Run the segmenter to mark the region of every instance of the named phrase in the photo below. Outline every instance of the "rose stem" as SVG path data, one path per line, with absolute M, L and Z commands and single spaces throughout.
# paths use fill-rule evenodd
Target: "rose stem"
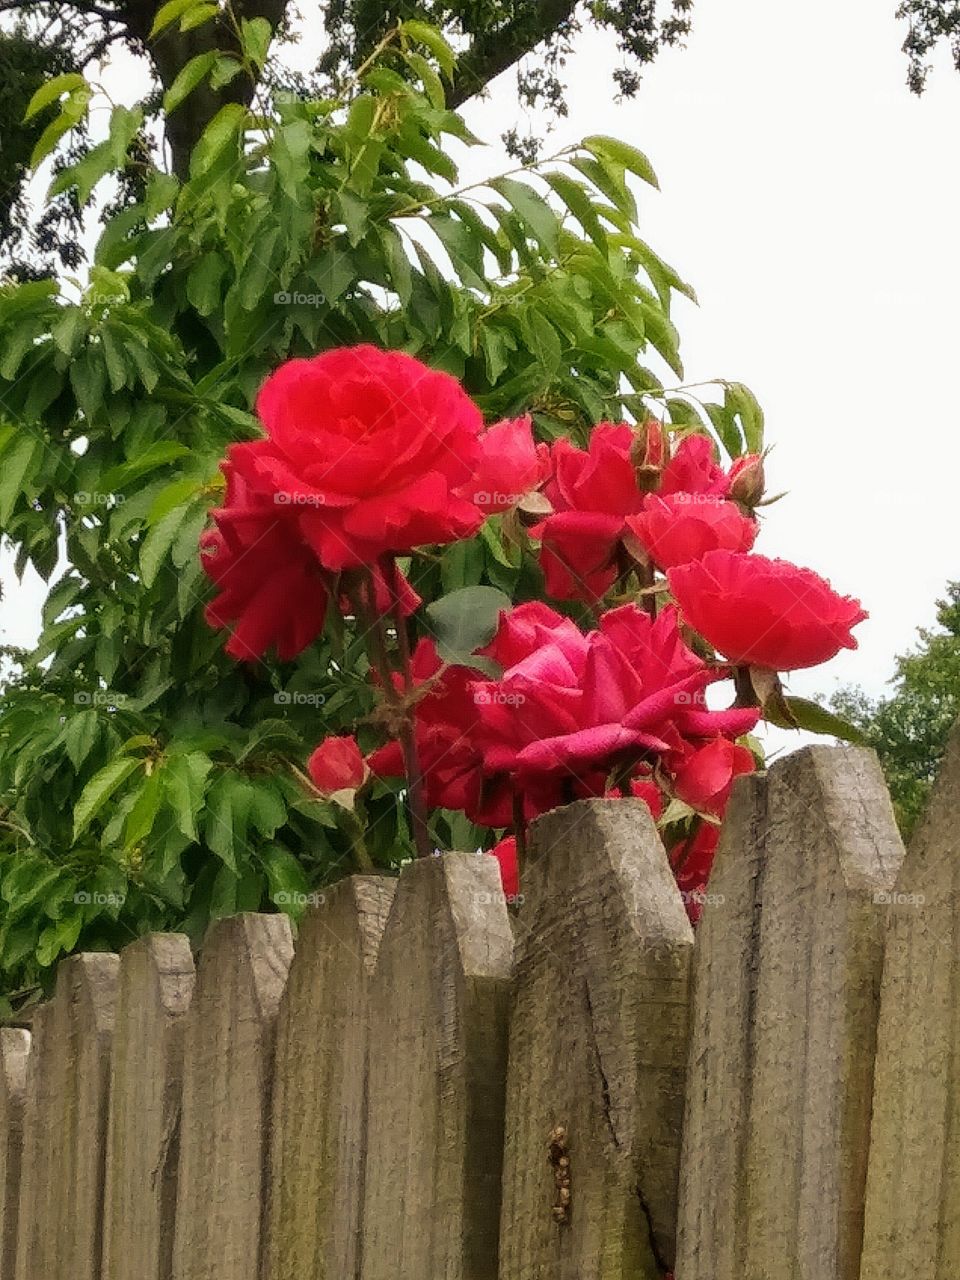
M 415 847 L 419 858 L 430 856 L 432 849 L 423 790 L 423 779 L 416 747 L 415 732 L 412 710 L 403 706 L 399 735 L 407 778 L 408 804 Z M 405 621 L 401 613 L 396 564 L 392 557 L 388 557 L 384 565 L 384 579 L 393 600 L 391 611 L 396 628 L 400 666 L 405 695 L 409 696 L 413 688 L 410 648 Z M 371 613 L 375 619 L 378 654 L 383 653 L 383 663 L 386 664 L 386 641 L 382 619 L 376 609 L 374 577 L 371 572 L 367 584 L 368 599 Z M 391 694 L 400 707 L 402 700 L 396 700 L 391 678 L 389 682 Z M 390 669 L 384 665 L 385 672 Z
M 516 841 L 516 846 L 518 873 L 518 877 L 526 863 L 527 853 L 527 831 L 522 792 L 514 791 L 512 804 L 514 833 Z

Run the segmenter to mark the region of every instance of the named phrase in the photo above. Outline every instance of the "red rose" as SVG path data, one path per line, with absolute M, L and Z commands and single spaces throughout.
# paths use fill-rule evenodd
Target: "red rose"
M 715 824 L 701 822 L 693 836 L 679 843 L 671 850 L 670 861 L 675 870 L 675 876 L 691 924 L 696 925 L 702 915 L 703 901 L 719 842 L 720 830 Z
M 832 658 L 841 648 L 857 648 L 850 629 L 868 616 L 855 598 L 839 596 L 826 581 L 812 571 L 784 561 L 722 550 L 707 553 L 702 559 L 668 570 L 668 583 L 687 623 L 730 661 L 785 671 L 817 665 Z
M 719 817 L 723 815 L 735 778 L 741 774 L 753 772 L 756 766 L 753 754 L 747 749 L 722 736 L 698 749 L 686 758 L 677 770 L 675 776 L 675 789 L 679 798 L 696 810 Z
M 622 518 L 601 513 L 569 511 L 550 516 L 531 532 L 541 539 L 540 563 L 544 573 L 546 593 L 556 600 L 576 599 L 599 600 L 609 589 L 617 578 L 616 548 L 624 526 Z
M 503 826 L 512 821 L 512 797 L 508 794 L 492 813 L 486 810 L 481 769 L 482 758 L 475 742 L 477 712 L 471 687 L 477 672 L 466 667 L 443 664 L 433 641 L 425 638 L 419 641 L 410 661 L 414 689 L 423 690 L 414 707 L 414 730 L 418 761 L 422 773 L 427 807 L 460 810 L 482 825 Z M 390 742 L 370 755 L 368 762 L 373 774 L 384 778 L 405 776 L 405 765 L 399 742 Z M 402 690 L 402 678 L 395 676 L 397 687 Z
M 556 599 L 596 599 L 605 594 L 617 576 L 616 554 L 626 515 L 640 511 L 643 500 L 631 455 L 636 435 L 630 426 L 601 423 L 593 429 L 586 451 L 561 438 L 552 447 L 554 475 L 544 490 L 555 512 L 531 530 L 531 535 L 542 542 L 541 558 L 548 593 Z
M 273 647 L 282 661 L 294 659 L 323 629 L 328 597 L 319 564 L 299 537 L 296 523 L 283 508 L 274 505 L 270 496 L 251 490 L 229 460 L 222 465 L 228 481 L 224 506 L 212 514 L 218 528 L 206 531 L 200 538 L 201 565 L 220 591 L 206 607 L 205 616 L 211 626 L 221 628 L 236 624 L 225 651 L 235 658 L 249 661 L 260 658 Z
M 664 495 L 679 492 L 709 494 L 725 497 L 729 490 L 729 478 L 716 462 L 715 449 L 711 440 L 704 435 L 692 434 L 681 439 L 672 457 L 664 469 L 659 492 Z
M 534 442 L 531 417 L 527 416 L 493 424 L 480 437 L 480 459 L 471 482 L 463 491 L 464 496 L 486 513 L 501 511 L 517 505 L 523 497 L 540 486 L 550 474 L 551 464 L 548 446 Z
M 308 773 L 319 791 L 328 796 L 341 791 L 358 789 L 363 783 L 368 772 L 358 745 L 354 736 L 332 737 L 326 739 L 315 749 L 308 761 Z
M 519 892 L 519 872 L 517 852 L 517 842 L 515 836 L 507 836 L 500 840 L 490 852 L 499 862 L 504 895 L 508 898 L 516 898 Z
M 662 815 L 664 807 L 662 792 L 659 787 L 652 779 L 640 778 L 632 778 L 629 785 L 631 796 L 642 799 L 649 809 L 654 820 L 658 820 Z
M 473 686 L 480 718 L 477 740 L 483 749 L 484 769 L 515 774 L 521 787 L 552 784 L 574 795 L 574 781 L 602 794 L 602 778 L 616 763 L 649 750 L 659 752 L 683 750 L 679 727 L 692 712 L 698 731 L 716 720 L 715 734 L 724 731 L 726 713 L 714 713 L 693 704 L 696 697 L 717 675 L 688 650 L 678 635 L 675 611 L 667 610 L 655 620 L 632 604 L 605 614 L 598 630 L 583 634 L 570 620 L 557 615 L 548 620 L 541 605 L 536 605 L 537 626 L 527 627 L 523 606 L 502 618 L 501 629 L 510 639 L 499 643 L 510 649 L 513 662 L 498 681 L 477 681 Z M 738 712 L 738 722 L 756 723 L 757 709 L 749 709 L 745 718 Z
M 709 551 L 719 549 L 746 552 L 752 548 L 757 532 L 757 522 L 743 515 L 736 504 L 710 494 L 680 493 L 647 497 L 642 514 L 627 518 L 627 524 L 659 568 L 665 569 L 700 558 Z
M 304 538 L 324 566 L 333 570 L 368 565 L 387 552 L 405 552 L 424 544 L 445 543 L 473 535 L 483 519 L 475 505 L 455 493 L 472 475 L 479 455 L 480 412 L 455 379 L 399 352 L 361 346 L 332 350 L 314 358 L 289 360 L 265 381 L 256 406 L 270 439 L 235 446 L 232 459 L 254 487 L 269 493 L 294 512 Z

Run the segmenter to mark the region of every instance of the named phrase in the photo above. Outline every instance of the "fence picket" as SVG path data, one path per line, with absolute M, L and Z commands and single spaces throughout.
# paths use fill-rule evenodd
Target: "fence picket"
M 929 810 L 911 843 L 891 906 L 882 989 L 861 1280 L 953 1280 L 960 1272 L 960 937 L 960 725 L 952 737 Z
M 79 954 L 60 963 L 53 999 L 36 1013 L 27 1077 L 17 1253 L 16 1280 L 100 1280 L 110 1062 L 119 960 L 115 954 Z
M 179 1151 L 184 1021 L 192 997 L 195 975 L 189 940 L 181 934 L 152 934 L 131 944 L 121 954 L 111 1082 L 103 1247 L 103 1280 L 171 1280 L 177 1169 Z
M 264 1280 L 289 1280 L 290 1276 L 319 1280 L 357 1280 L 359 1272 L 359 1239 L 366 1122 L 369 987 L 396 881 L 370 876 L 349 878 L 327 892 L 323 903 L 310 909 L 303 920 L 278 1019 L 273 1105 L 267 1248 Z
M 645 805 L 639 800 L 590 800 L 553 812 L 534 823 L 531 859 L 524 876 L 510 1045 L 500 1277 L 506 1280 L 604 1280 L 611 1275 L 653 1280 L 672 1266 L 687 1037 L 689 968 L 694 937 L 661 843 Z
M 30 1032 L 22 1028 L 0 1027 L 0 1277 L 13 1277 L 15 1272 L 24 1105 L 27 1067 L 31 1041 Z
M 294 948 L 287 916 L 248 914 L 217 920 L 205 938 L 185 1034 L 181 1127 L 173 1266 L 174 1280 L 260 1280 L 263 1204 L 267 1156 L 275 1019 Z
M 773 1276 L 815 1277 L 819 1280 L 857 1280 L 862 1242 L 863 1203 L 885 910 L 882 898 L 892 888 L 903 852 L 876 757 L 860 749 L 808 747 L 775 764 L 765 779 L 740 789 L 710 886 L 717 899 L 707 909 L 698 949 L 685 1165 L 701 1164 L 699 1177 L 685 1177 L 678 1273 L 686 1280 L 768 1280 Z M 707 1182 L 726 1185 L 733 1245 L 716 1248 L 723 1221 L 705 1230 L 697 1191 Z M 715 1004 L 731 1000 L 741 1020 L 740 1035 L 731 1043 L 724 1015 L 712 1019 Z M 735 836 L 753 830 L 757 858 L 746 857 Z M 765 790 L 762 819 L 757 819 L 756 787 Z
M 508 999 L 512 960 L 512 936 L 496 860 L 486 855 L 453 853 L 417 861 L 403 869 L 385 930 L 371 994 L 368 1134 L 361 1276 L 369 1280 L 496 1280 Z

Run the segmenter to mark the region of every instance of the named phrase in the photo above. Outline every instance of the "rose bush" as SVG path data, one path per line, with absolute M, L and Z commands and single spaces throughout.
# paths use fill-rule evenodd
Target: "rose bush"
M 286 363 L 268 379 L 257 402 L 266 438 L 233 446 L 224 465 L 227 494 L 200 546 L 205 569 L 220 591 L 206 612 L 213 625 L 234 624 L 227 650 L 241 659 L 261 656 L 270 645 L 285 659 L 306 648 L 329 622 L 367 648 L 375 707 L 354 734 L 331 734 L 313 751 L 305 777 L 349 814 L 351 843 L 356 850 L 365 814 L 391 796 L 402 801 L 417 853 L 431 852 L 440 815 L 462 815 L 500 864 L 506 894 L 518 896 L 528 822 L 550 808 L 584 796 L 641 797 L 658 823 L 691 919 L 697 920 L 734 779 L 763 765 L 752 731 L 763 716 L 794 718 L 777 673 L 813 665 L 856 643 L 850 630 L 867 615 L 810 570 L 752 554 L 764 486 L 763 457 L 752 451 L 721 465 L 714 442 L 700 431 L 671 433 L 660 420 L 596 424 L 583 448 L 565 438 L 537 443 L 529 415 L 483 426 L 482 415 L 455 380 L 404 354 L 362 346 Z M 478 531 L 506 565 L 517 569 L 518 602 L 493 587 L 466 588 L 438 597 L 428 588 L 439 546 L 470 548 Z

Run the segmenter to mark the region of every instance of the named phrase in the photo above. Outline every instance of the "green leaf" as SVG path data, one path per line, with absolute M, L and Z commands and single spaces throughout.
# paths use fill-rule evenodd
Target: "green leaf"
M 250 812 L 250 821 L 260 834 L 271 839 L 277 830 L 285 824 L 287 813 L 286 806 L 279 792 L 273 784 L 259 781 L 251 785 Z
M 639 177 L 653 187 L 659 189 L 659 183 L 652 166 L 646 156 L 636 148 L 621 140 L 605 136 L 595 135 L 583 139 L 582 145 L 601 160 L 608 158 Z
M 75 771 L 79 772 L 83 764 L 98 742 L 100 735 L 99 713 L 93 708 L 89 708 L 71 717 L 68 721 L 63 734 L 63 744 L 67 755 Z
M 145 586 L 150 587 L 155 582 L 161 566 L 172 546 L 182 525 L 190 513 L 190 504 L 184 504 L 171 510 L 150 528 L 141 546 L 139 559 L 142 579 Z
M 859 745 L 869 745 L 868 739 L 860 729 L 842 717 L 805 698 L 789 696 L 785 696 L 783 700 L 794 722 L 790 724 L 786 718 L 772 714 L 769 705 L 764 710 L 764 718 L 782 728 L 799 728 L 814 733 L 830 735 L 845 741 Z
M 216 94 L 229 84 L 244 70 L 243 63 L 233 57 L 225 55 L 218 55 L 210 76 L 210 87 Z
M 273 32 L 270 22 L 265 17 L 258 17 L 251 20 L 245 18 L 241 19 L 241 44 L 244 55 L 260 68 L 265 64 Z
M 79 89 L 87 89 L 87 83 L 81 74 L 74 72 L 68 72 L 53 77 L 38 88 L 31 98 L 24 115 L 24 122 L 28 121 L 45 108 L 57 101 L 66 93 Z
M 211 788 L 207 798 L 204 826 L 204 838 L 211 849 L 234 872 L 238 871 L 238 849 L 245 846 L 247 825 L 251 804 L 251 786 L 234 772 L 226 771 L 218 777 Z
M 114 108 L 111 113 L 109 129 L 109 147 L 114 167 L 121 168 L 126 161 L 128 149 L 142 127 L 144 119 L 143 110 L 138 107 L 131 109 L 121 105 Z
M 55 344 L 66 356 L 71 357 L 75 355 L 85 327 L 85 317 L 81 307 L 71 306 L 63 309 L 61 316 L 52 327 L 51 332 Z
M 764 416 L 762 408 L 754 395 L 742 382 L 724 382 L 725 407 L 739 418 L 747 451 L 753 453 L 759 453 L 763 450 L 764 428 Z
M 155 442 L 146 446 L 137 457 L 111 468 L 100 479 L 100 489 L 105 492 L 121 491 L 127 485 L 162 466 L 186 456 L 190 453 L 189 447 L 174 441 L 167 440 Z
M 197 841 L 199 837 L 196 819 L 203 806 L 207 779 L 214 763 L 204 751 L 194 751 L 180 755 L 172 755 L 164 762 L 162 775 L 164 794 L 176 818 L 179 829 L 190 841 Z
M 191 58 L 181 69 L 164 97 L 164 110 L 168 113 L 173 112 L 210 73 L 219 55 L 216 50 L 211 50 Z
M 215 3 L 200 3 L 191 8 L 180 20 L 180 32 L 186 33 L 218 17 L 220 13 L 219 5 Z
M 444 596 L 427 606 L 425 610 L 430 629 L 437 643 L 439 653 L 444 660 L 453 663 L 462 663 L 478 649 L 489 643 L 496 631 L 501 612 L 511 609 L 511 601 L 505 593 L 495 588 L 483 585 L 466 587 Z
M 302 897 L 306 895 L 309 885 L 304 869 L 295 857 L 286 849 L 276 844 L 271 844 L 259 852 L 259 859 L 267 878 L 271 900 L 286 910 L 294 908 Z
M 160 32 L 200 2 L 200 0 L 167 0 L 157 12 L 148 37 L 153 38 Z
M 140 844 L 152 831 L 162 798 L 162 780 L 160 771 L 155 771 L 148 776 L 127 817 L 124 835 L 124 846 L 131 849 Z
M 202 484 L 196 477 L 188 477 L 173 482 L 160 491 L 154 500 L 147 514 L 146 521 L 148 527 L 157 523 L 176 507 L 184 506 L 197 495 Z
M 444 110 L 446 103 L 446 98 L 442 81 L 428 60 L 418 53 L 409 51 L 405 56 L 408 64 L 420 78 L 427 96 L 432 106 L 438 110 Z
M 32 471 L 37 453 L 42 449 L 42 444 L 34 435 L 23 428 L 11 449 L 3 451 L 0 468 L 0 526 L 6 526 L 12 515 L 18 499 L 23 492 L 28 476 Z
M 505 198 L 532 234 L 549 254 L 556 255 L 558 247 L 559 223 L 556 215 L 543 197 L 529 186 L 510 178 L 500 177 L 489 182 L 490 187 Z
M 213 118 L 205 129 L 192 153 L 190 164 L 190 173 L 193 178 L 202 176 L 231 145 L 237 146 L 241 132 L 246 122 L 247 114 L 246 108 L 238 103 L 227 103 Z
M 115 759 L 93 776 L 84 788 L 74 807 L 74 839 L 77 839 L 120 786 L 136 771 L 143 766 L 143 759 L 128 757 Z
M 418 20 L 408 20 L 400 24 L 400 30 L 403 35 L 427 47 L 436 59 L 444 75 L 448 80 L 452 79 L 456 63 L 456 53 L 440 32 L 433 26 Z

